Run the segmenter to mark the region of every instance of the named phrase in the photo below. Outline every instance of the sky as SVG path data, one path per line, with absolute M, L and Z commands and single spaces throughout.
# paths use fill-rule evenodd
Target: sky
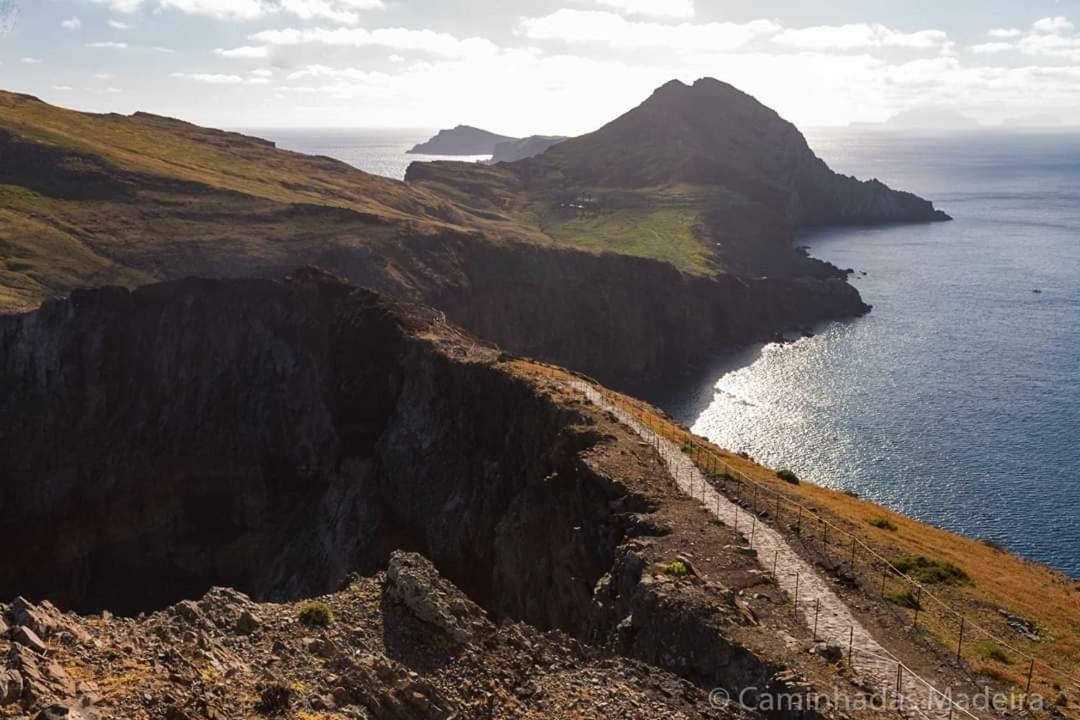
M 96 112 L 152 112 L 219 127 L 322 127 L 437 128 L 469 123 L 507 134 L 578 134 L 592 130 L 644 100 L 654 88 L 674 78 L 689 82 L 706 75 L 733 83 L 803 127 L 884 121 L 907 110 L 931 117 L 942 108 L 991 124 L 1023 122 L 1042 125 L 1080 122 L 1080 0 L 480 0 L 0 0 L 0 88 L 33 94 L 53 104 Z

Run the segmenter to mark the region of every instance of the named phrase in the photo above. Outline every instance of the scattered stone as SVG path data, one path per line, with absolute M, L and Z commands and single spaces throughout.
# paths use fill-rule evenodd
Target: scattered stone
M 240 635 L 250 635 L 260 628 L 261 623 L 257 616 L 250 610 L 245 610 L 241 612 L 234 625 L 234 631 Z
M 13 641 L 25 646 L 30 649 L 39 654 L 44 654 L 49 650 L 47 646 L 31 628 L 22 626 L 16 628 L 12 635 Z

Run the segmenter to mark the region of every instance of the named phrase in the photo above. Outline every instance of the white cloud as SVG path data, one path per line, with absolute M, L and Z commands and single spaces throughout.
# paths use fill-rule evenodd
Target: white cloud
M 243 84 L 258 85 L 266 84 L 270 81 L 268 77 L 258 76 L 254 76 L 246 78 L 233 74 L 195 73 L 174 72 L 170 74 L 171 78 L 188 80 L 204 84 L 219 85 L 239 85 Z
M 81 30 L 82 24 L 80 18 L 76 17 L 72 17 L 61 21 L 61 27 L 66 30 L 73 31 Z
M 379 9 L 384 7 L 382 0 L 281 0 L 281 6 L 283 10 L 305 20 L 318 19 L 325 19 L 330 21 L 352 25 L 358 24 L 361 18 L 359 11 Z
M 186 79 L 208 84 L 217 84 L 221 85 L 234 84 L 241 84 L 245 81 L 241 76 L 228 74 L 194 73 L 189 73 L 175 72 L 170 74 L 170 77 L 178 79 Z
M 20 61 L 23 64 L 34 65 L 43 63 L 40 59 L 33 57 L 27 56 L 21 58 Z
M 471 38 L 459 39 L 452 35 L 426 30 L 415 30 L 403 28 L 384 28 L 372 30 L 340 27 L 335 29 L 316 28 L 308 29 L 289 28 L 281 30 L 266 30 L 249 36 L 254 41 L 273 46 L 319 45 L 349 47 L 379 46 L 401 50 L 419 51 L 445 57 L 460 57 L 489 56 L 497 52 L 498 48 L 489 40 L 481 38 Z
M 350 67 L 342 68 L 333 68 L 322 65 L 311 65 L 287 75 L 287 80 L 292 81 L 313 78 L 367 82 L 382 82 L 388 80 L 390 76 L 383 73 L 366 71 Z
M 663 17 L 694 17 L 695 11 L 693 0 L 596 0 L 598 4 L 610 7 L 633 14 L 647 15 Z
M 52 89 L 57 91 L 61 91 L 65 92 L 73 90 L 72 86 L 64 85 L 51 85 Z
M 134 25 L 122 22 L 115 19 L 110 19 L 108 22 L 109 27 L 119 30 L 130 30 L 134 29 Z
M 1013 50 L 1015 47 L 1012 43 L 1006 42 L 992 42 L 972 46 L 970 50 L 977 54 L 997 54 Z
M 399 63 L 403 62 L 407 59 L 401 55 L 395 54 L 391 54 L 388 58 L 389 61 L 393 63 Z
M 92 0 L 94 3 L 106 6 L 117 12 L 130 14 L 136 12 L 142 4 L 143 0 Z
M 266 13 L 267 8 L 262 0 L 158 0 L 161 9 L 175 9 L 188 14 L 201 15 L 223 20 L 250 20 L 259 18 Z
M 122 89 L 121 89 L 117 87 L 107 87 L 105 91 L 111 94 L 118 94 L 122 92 Z
M 244 46 L 231 49 L 217 49 L 213 52 L 222 57 L 236 59 L 262 59 L 268 57 L 269 53 L 269 48 L 264 46 Z
M 269 69 L 263 68 L 252 70 L 248 73 L 253 76 L 265 78 L 269 78 L 273 77 L 273 71 Z
M 1075 28 L 1074 24 L 1066 18 L 1061 16 L 1040 19 L 1033 25 L 1033 29 L 1037 32 L 1041 33 L 1062 34 L 1072 33 Z
M 997 39 L 1014 39 L 1023 35 L 1023 31 L 1015 28 L 996 28 L 988 31 L 987 35 L 992 38 Z
M 105 81 L 115 79 L 115 75 L 111 73 L 97 73 L 93 75 L 94 79 L 101 80 Z
M 915 50 L 929 50 L 943 47 L 948 41 L 948 34 L 939 30 L 925 30 L 909 33 L 895 30 L 880 24 L 861 23 L 836 26 L 820 26 L 797 29 L 786 29 L 774 36 L 773 41 L 778 44 L 801 49 L 825 51 L 831 50 L 844 51 L 861 50 L 877 48 L 901 48 Z
M 768 20 L 756 20 L 741 24 L 724 22 L 667 24 L 632 21 L 611 12 L 574 10 L 565 8 L 543 17 L 521 19 L 520 32 L 532 40 L 558 40 L 574 44 L 598 44 L 622 49 L 665 48 L 681 51 L 719 51 L 740 48 L 759 38 L 781 31 L 780 26 Z
M 86 47 L 96 49 L 128 49 L 128 44 L 124 42 L 106 41 L 99 41 L 97 42 L 92 42 L 87 44 Z

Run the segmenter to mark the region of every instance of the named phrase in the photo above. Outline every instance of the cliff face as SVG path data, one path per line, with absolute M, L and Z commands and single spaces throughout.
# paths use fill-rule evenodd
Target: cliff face
M 754 560 L 724 552 L 739 536 L 711 521 L 695 502 L 679 494 L 653 448 L 529 363 L 502 357 L 447 325 L 436 310 L 395 304 L 314 271 L 301 271 L 287 282 L 186 280 L 141 288 L 82 291 L 30 314 L 0 319 L 0 532 L 0 541 L 20 551 L 0 554 L 0 603 L 22 595 L 76 609 L 134 613 L 201 596 L 212 585 L 233 586 L 260 599 L 293 599 L 337 589 L 349 572 L 376 573 L 396 549 L 416 550 L 492 615 L 555 629 L 678 672 L 707 688 L 769 682 L 778 667 L 732 640 L 726 628 L 740 624 L 732 596 L 717 585 L 725 575 L 758 584 Z M 717 581 L 659 582 L 655 568 L 692 544 L 701 554 L 696 566 Z M 760 601 L 765 613 L 780 598 Z

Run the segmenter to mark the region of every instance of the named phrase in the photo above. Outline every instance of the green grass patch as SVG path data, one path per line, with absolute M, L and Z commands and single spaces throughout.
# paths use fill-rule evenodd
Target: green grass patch
M 921 555 L 909 555 L 894 560 L 893 564 L 899 571 L 918 582 L 925 585 L 942 584 L 958 585 L 970 583 L 970 577 L 961 568 L 950 562 L 926 557 Z
M 876 528 L 877 528 L 889 531 L 897 531 L 897 526 L 886 518 L 880 517 L 878 518 L 874 518 L 867 520 L 867 523 Z
M 698 209 L 686 207 L 657 207 L 653 208 L 630 208 L 592 216 L 554 220 L 544 228 L 552 238 L 565 245 L 653 259 L 669 263 L 684 272 L 701 275 L 712 275 L 714 271 L 709 262 L 710 254 L 708 249 L 693 233 L 698 217 Z
M 916 592 L 912 589 L 908 589 L 903 591 L 886 593 L 886 598 L 893 603 L 905 608 L 915 610 L 921 610 L 922 607 Z
M 781 469 L 776 472 L 776 476 L 781 480 L 787 483 L 795 485 L 801 484 L 797 475 L 789 469 Z
M 301 607 L 297 617 L 303 625 L 322 627 L 330 625 L 333 621 L 333 612 L 325 603 L 317 602 L 310 602 Z
M 996 643 L 992 641 L 984 641 L 977 644 L 974 649 L 975 654 L 981 658 L 1007 665 L 1012 664 L 1012 660 L 1005 650 Z
M 663 565 L 660 569 L 663 574 L 674 577 L 684 577 L 689 575 L 689 570 L 684 562 L 677 560 L 670 563 Z

